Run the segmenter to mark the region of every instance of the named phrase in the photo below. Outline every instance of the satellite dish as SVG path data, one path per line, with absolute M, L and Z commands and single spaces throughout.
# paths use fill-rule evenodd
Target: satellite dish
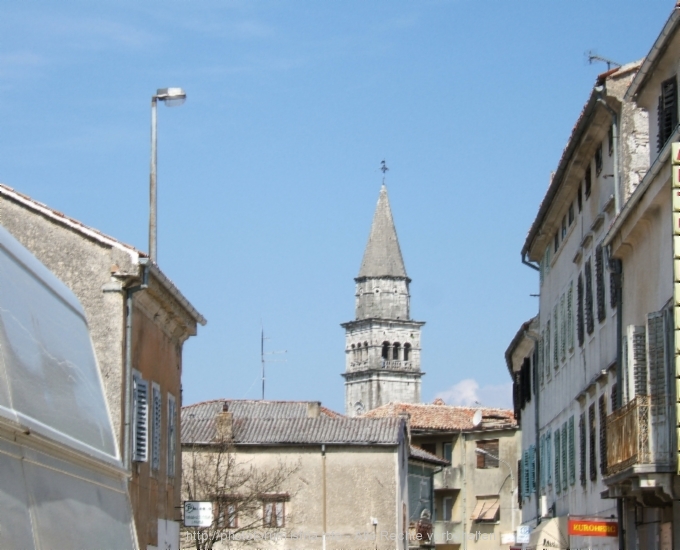
M 482 420 L 482 413 L 481 409 L 477 409 L 474 414 L 472 419 L 472 423 L 473 427 L 477 427 L 481 424 Z

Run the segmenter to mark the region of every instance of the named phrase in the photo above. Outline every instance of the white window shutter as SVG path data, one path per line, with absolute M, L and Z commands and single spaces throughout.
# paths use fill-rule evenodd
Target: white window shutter
M 151 465 L 153 470 L 160 470 L 160 456 L 161 434 L 162 407 L 160 386 L 156 383 L 152 383 L 152 408 L 153 412 L 152 423 L 152 437 L 151 460 Z
M 133 377 L 133 430 L 132 461 L 145 462 L 148 460 L 148 415 L 149 387 L 148 382 L 135 374 Z
M 627 330 L 629 373 L 632 377 L 632 383 L 630 387 L 631 391 L 631 397 L 634 395 L 648 395 L 648 389 L 646 335 L 646 326 L 628 325 Z

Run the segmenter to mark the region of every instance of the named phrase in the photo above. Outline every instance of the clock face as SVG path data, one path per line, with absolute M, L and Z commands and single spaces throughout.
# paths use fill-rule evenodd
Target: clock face
M 355 413 L 358 415 L 363 414 L 364 410 L 364 405 L 360 401 L 356 403 L 355 404 L 354 409 L 355 407 Z

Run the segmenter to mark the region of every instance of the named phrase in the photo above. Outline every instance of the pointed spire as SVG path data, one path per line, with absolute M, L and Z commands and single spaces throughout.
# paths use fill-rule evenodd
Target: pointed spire
M 386 187 L 383 183 L 373 220 L 369 239 L 366 247 L 358 277 L 400 277 L 407 278 L 406 272 L 393 220 Z

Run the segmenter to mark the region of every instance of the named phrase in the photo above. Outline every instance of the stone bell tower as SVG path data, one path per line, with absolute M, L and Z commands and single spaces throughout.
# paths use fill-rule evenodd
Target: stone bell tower
M 373 220 L 370 235 L 356 283 L 356 319 L 341 325 L 346 330 L 346 368 L 344 373 L 346 398 L 345 411 L 348 416 L 355 416 L 390 402 L 419 403 L 421 385 L 420 354 L 421 328 L 425 323 L 412 320 L 410 314 L 409 279 L 406 272 L 392 216 L 386 187 L 383 182 Z

